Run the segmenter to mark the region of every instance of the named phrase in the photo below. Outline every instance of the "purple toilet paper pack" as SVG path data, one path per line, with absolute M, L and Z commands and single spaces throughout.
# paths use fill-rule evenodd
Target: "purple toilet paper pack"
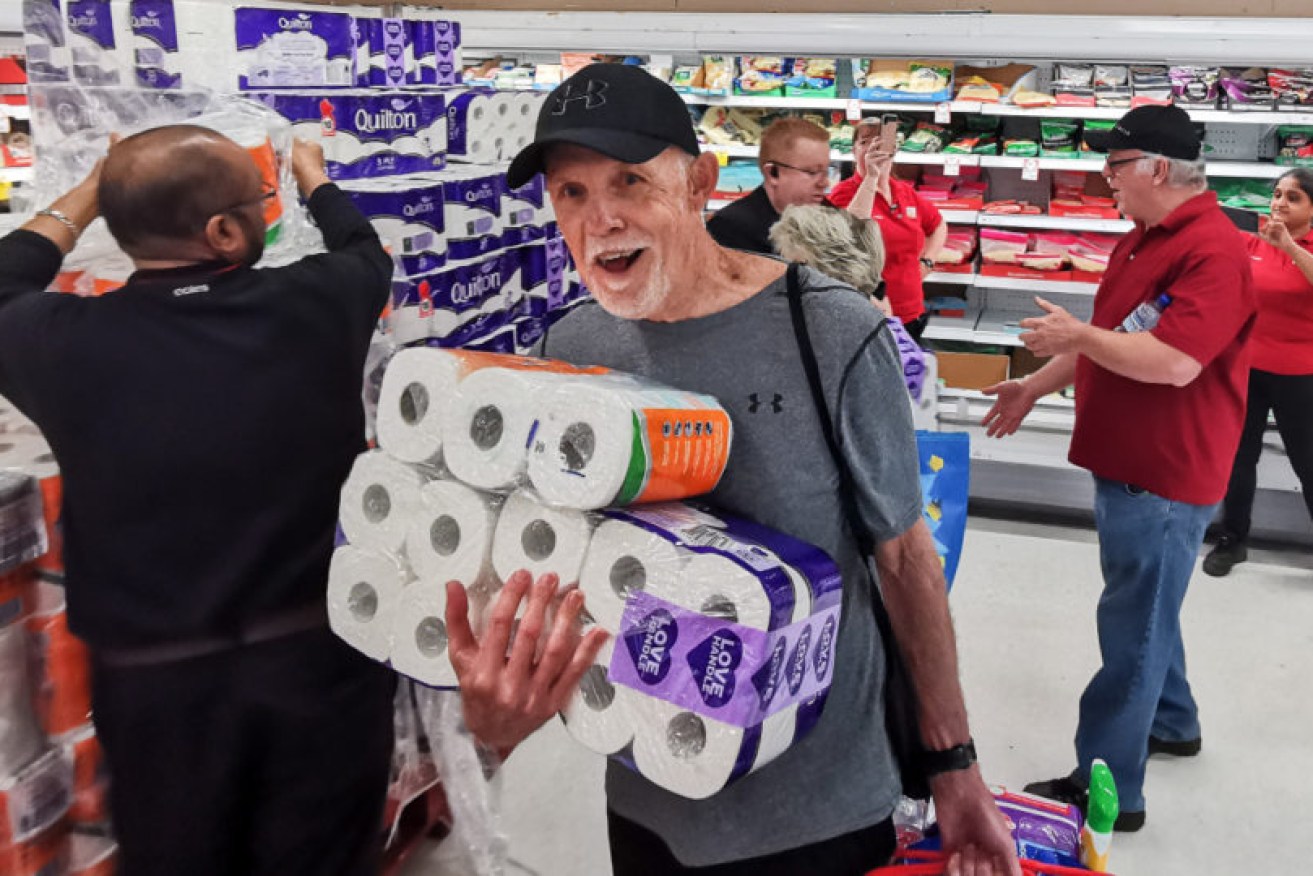
M 481 258 L 502 248 L 504 227 L 502 205 L 505 188 L 505 174 L 495 167 L 448 172 L 443 176 L 445 212 L 444 218 L 448 241 L 448 258 L 452 261 Z
M 67 83 L 70 76 L 70 60 L 67 36 L 67 23 L 60 0 L 25 0 L 23 7 L 23 25 L 27 75 L 30 83 Z
M 607 516 L 629 522 L 697 554 L 719 554 L 752 574 L 770 601 L 769 621 L 751 627 L 693 611 L 643 590 L 629 596 L 609 673 L 611 681 L 729 725 L 751 728 L 791 706 L 800 707 L 795 741 L 814 723 L 814 715 L 804 726 L 803 709 L 820 703 L 831 683 L 840 614 L 841 576 L 833 561 L 817 548 L 754 523 L 704 509 L 714 522 L 689 521 L 680 513 L 672 517 L 661 505 L 606 512 Z M 811 592 L 811 613 L 794 622 L 796 591 L 785 564 L 800 572 Z
M 341 180 L 412 174 L 441 169 L 445 164 L 446 119 L 441 96 L 388 92 L 377 93 L 325 91 L 311 94 L 268 93 L 259 98 L 292 123 L 294 135 L 318 141 L 323 146 L 330 179 Z
M 348 87 L 356 84 L 356 44 L 353 35 L 352 16 L 344 13 L 240 7 L 234 10 L 239 73 L 238 86 L 242 91 L 269 88 L 326 86 Z
M 439 20 L 433 22 L 435 49 L 434 59 L 435 83 L 440 86 L 454 86 L 462 84 L 462 63 L 460 51 L 461 41 L 461 28 L 458 22 Z
M 442 182 L 429 178 L 392 177 L 385 180 L 368 180 L 343 183 L 342 187 L 365 216 L 369 219 L 385 245 L 399 264 L 404 275 L 413 276 L 428 274 L 446 265 L 443 187 Z
M 85 85 L 98 86 L 118 85 L 121 81 L 113 17 L 114 11 L 109 0 L 70 0 L 67 13 L 68 40 L 71 51 L 73 79 Z
M 133 39 L 133 61 L 135 80 L 140 87 L 153 89 L 177 89 L 183 86 L 178 40 L 178 31 L 173 0 L 131 0 L 129 7 L 130 23 Z
M 513 300 L 511 304 L 518 316 L 542 318 L 550 311 L 565 305 L 564 267 L 565 263 L 564 244 L 559 237 L 551 240 L 520 246 L 506 252 L 516 254 L 519 260 L 519 271 L 515 278 Z
M 407 82 L 413 85 L 437 85 L 437 35 L 432 21 L 407 21 L 413 57 L 413 65 L 410 70 Z
M 403 308 L 415 308 L 415 314 L 427 317 L 427 335 L 435 345 L 450 347 L 462 346 L 472 339 L 487 335 L 511 323 L 503 293 L 508 260 L 500 253 L 479 261 L 451 267 L 422 276 L 393 280 L 393 303 L 394 315 Z
M 546 194 L 545 179 L 542 174 L 537 174 L 527 183 L 516 189 L 508 189 L 505 199 L 505 219 L 504 246 L 508 248 L 545 239 L 549 223 L 554 222 L 555 216 Z
M 410 83 L 414 75 L 414 49 L 411 43 L 411 29 L 408 22 L 395 18 L 371 19 L 369 29 L 369 85 L 376 87 L 399 88 Z

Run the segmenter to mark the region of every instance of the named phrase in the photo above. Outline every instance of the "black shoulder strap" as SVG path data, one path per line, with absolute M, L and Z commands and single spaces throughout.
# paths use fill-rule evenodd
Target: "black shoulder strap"
M 851 471 L 839 448 L 830 411 L 825 397 L 817 360 L 806 322 L 799 280 L 799 264 L 790 262 L 787 272 L 787 294 L 794 332 L 824 437 L 840 478 L 840 496 L 846 521 L 864 556 L 870 556 L 874 546 L 862 523 L 856 500 L 854 481 Z

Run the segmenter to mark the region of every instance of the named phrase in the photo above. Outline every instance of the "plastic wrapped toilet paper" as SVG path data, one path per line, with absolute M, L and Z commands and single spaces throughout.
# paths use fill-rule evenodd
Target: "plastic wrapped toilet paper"
M 132 39 L 131 45 L 135 83 L 140 87 L 155 89 L 177 89 L 183 86 L 182 60 L 173 0 L 131 0 L 129 10 Z
M 499 102 L 497 93 L 492 91 L 474 90 L 452 97 L 446 108 L 448 142 L 447 153 L 451 160 L 484 164 L 500 160 L 507 150 L 506 142 L 510 134 L 506 119 L 505 102 Z
M 237 53 L 239 69 L 238 87 L 244 90 L 279 87 L 351 86 L 355 84 L 355 62 L 356 48 L 352 33 L 352 20 L 349 14 L 317 10 L 269 9 L 239 7 L 234 10 Z
M 334 549 L 330 568 L 327 600 L 330 626 L 334 633 L 357 650 L 376 661 L 387 661 L 391 653 L 392 624 L 404 590 L 409 582 L 409 573 L 402 561 L 394 554 L 365 550 L 352 544 Z
M 481 492 L 455 480 L 438 480 L 425 485 L 420 494 L 420 507 L 407 533 L 405 549 L 411 567 L 422 581 L 444 583 L 454 580 L 459 581 L 468 590 L 492 591 L 496 584 L 492 563 L 492 544 L 502 498 Z
M 509 248 L 545 239 L 547 235 L 547 226 L 555 220 L 555 215 L 546 193 L 544 178 L 540 173 L 519 188 L 506 190 L 503 201 L 504 209 L 504 224 L 503 245 Z
M 537 423 L 537 400 L 542 393 L 549 393 L 567 377 L 546 367 L 532 368 L 486 368 L 470 375 L 459 385 L 452 414 L 445 421 L 443 431 L 444 461 L 455 477 L 469 484 L 486 490 L 501 491 L 519 486 L 526 478 L 528 442 Z
M 493 544 L 493 564 L 499 579 L 505 581 L 518 570 L 528 570 L 535 580 L 542 575 L 555 572 L 563 588 L 577 581 L 593 528 L 593 520 L 583 512 L 547 506 L 526 490 L 519 490 L 509 496 L 499 516 Z
M 385 246 L 400 265 L 404 276 L 418 276 L 442 268 L 446 261 L 446 243 L 444 233 L 443 183 L 425 176 L 376 179 L 344 181 L 340 186 L 371 223 Z
M 752 771 L 761 733 L 760 727 L 744 728 L 722 723 L 668 702 L 644 697 L 633 705 L 638 717 L 638 730 L 633 741 L 632 756 L 637 770 L 650 781 L 665 789 L 690 799 L 704 799 L 721 790 L 732 781 Z
M 647 590 L 661 594 L 678 592 L 685 576 L 685 563 L 694 555 L 683 550 L 670 540 L 628 521 L 611 519 L 600 524 L 594 532 L 580 575 L 579 584 L 585 595 L 585 609 L 596 623 L 614 635 L 619 632 L 627 601 L 632 594 Z
M 505 190 L 505 172 L 497 168 L 474 166 L 453 166 L 440 174 L 444 187 L 444 226 L 447 232 L 449 259 L 454 260 L 479 259 L 502 248 L 504 228 L 502 201 Z
M 397 553 L 403 549 L 407 531 L 419 507 L 421 489 L 430 478 L 420 469 L 397 460 L 382 451 L 369 451 L 358 456 L 341 491 L 340 524 L 349 542 L 359 547 Z
M 412 174 L 441 169 L 445 163 L 446 119 L 442 95 L 419 95 L 401 92 L 322 91 L 311 95 L 274 92 L 262 94 L 257 97 L 291 122 L 295 135 L 320 143 L 324 150 L 328 174 L 334 181 Z
M 382 18 L 369 21 L 369 82 L 370 86 L 397 88 L 412 82 L 416 75 L 414 48 L 411 39 L 411 29 L 407 22 L 397 18 Z
M 113 5 L 109 0 L 70 0 L 67 7 L 67 33 L 71 54 L 73 79 L 83 85 L 94 86 L 118 86 L 124 79 L 118 45 L 126 22 L 116 22 Z M 121 18 L 126 9 L 120 8 L 118 12 Z
M 598 754 L 611 755 L 620 752 L 631 743 L 640 716 L 635 704 L 641 695 L 629 688 L 612 684 L 609 679 L 609 666 L 613 656 L 615 643 L 613 638 L 604 645 L 593 665 L 586 673 L 561 716 L 567 730 L 576 741 Z
M 567 384 L 543 400 L 541 423 L 530 452 L 529 473 L 534 487 L 550 503 L 581 509 L 683 498 L 708 493 L 718 484 L 727 463 L 731 442 L 731 424 L 727 412 L 710 396 L 673 390 L 626 375 L 613 374 L 593 378 L 586 384 Z
M 432 21 L 407 20 L 406 25 L 409 31 L 409 36 L 414 62 L 407 81 L 413 85 L 437 85 L 437 53 L 436 34 Z
M 447 599 L 445 581 L 425 580 L 410 584 L 402 595 L 392 622 L 391 637 L 391 665 L 397 672 L 431 687 L 454 688 L 458 686 L 457 676 L 448 656 L 448 637 L 445 616 Z M 477 614 L 479 609 L 471 598 L 471 614 Z
M 32 84 L 67 83 L 70 78 L 71 60 L 68 43 L 66 19 L 57 0 L 23 0 L 23 27 L 28 81 Z
M 475 261 L 455 266 L 428 276 L 432 291 L 433 311 L 430 330 L 432 338 L 443 339 L 443 346 L 460 346 L 476 337 L 484 336 L 504 326 L 512 318 L 504 286 L 509 272 L 514 270 L 515 262 L 504 253 L 495 253 Z
M 469 369 L 469 361 L 438 348 L 416 347 L 399 351 L 388 364 L 380 390 L 376 428 L 380 447 L 396 459 L 414 463 L 435 463 L 441 459 L 442 421 L 451 412 L 458 382 Z

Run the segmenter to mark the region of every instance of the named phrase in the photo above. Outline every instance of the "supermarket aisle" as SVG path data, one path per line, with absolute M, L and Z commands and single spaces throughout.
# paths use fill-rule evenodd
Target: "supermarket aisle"
M 1313 702 L 1296 692 L 1308 690 L 1306 663 L 1313 650 L 1313 559 L 1306 554 L 1260 551 L 1225 580 L 1196 573 L 1184 615 L 1191 674 L 1203 714 L 1205 751 L 1193 761 L 1152 760 L 1147 784 L 1148 824 L 1139 835 L 1117 835 L 1113 861 L 1118 876 L 1186 876 L 1251 872 L 1258 861 L 1266 873 L 1305 872 L 1313 844 L 1301 827 L 1313 820 L 1313 796 L 1306 791 L 1313 773 L 1313 746 L 1308 744 Z M 959 634 L 968 702 L 987 780 L 1014 787 L 1070 769 L 1078 695 L 1097 663 L 1093 615 L 1100 584 L 1092 531 L 974 518 L 952 602 Z M 600 763 L 553 725 L 513 756 L 506 771 L 506 820 L 513 861 L 508 874 L 607 875 Z M 440 846 L 413 864 L 406 874 L 460 874 L 460 868 L 441 864 L 446 855 Z

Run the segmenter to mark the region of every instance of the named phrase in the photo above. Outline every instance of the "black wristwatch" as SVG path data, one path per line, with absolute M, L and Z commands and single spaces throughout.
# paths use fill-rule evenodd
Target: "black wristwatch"
M 944 750 L 930 751 L 923 751 L 918 754 L 919 764 L 927 779 L 948 772 L 967 769 L 977 762 L 977 755 L 973 739 L 964 744 L 960 744 Z
M 932 259 L 925 257 L 921 257 L 919 260 L 922 265 L 928 269 L 933 270 L 934 268 L 934 262 Z

